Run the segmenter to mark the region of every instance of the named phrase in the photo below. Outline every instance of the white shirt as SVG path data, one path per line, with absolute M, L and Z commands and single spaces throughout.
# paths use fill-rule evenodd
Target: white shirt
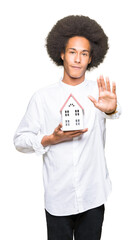
M 98 89 L 96 81 L 89 81 L 85 79 L 82 83 L 75 86 L 68 85 L 61 80 L 58 82 L 37 91 L 32 97 L 27 108 L 27 110 L 14 136 L 14 143 L 17 150 L 26 153 L 34 152 L 43 155 L 43 171 L 44 193 L 44 205 L 47 211 L 52 215 L 61 216 L 80 213 L 92 208 L 97 207 L 105 203 L 111 190 L 111 183 L 106 163 L 104 150 L 105 144 L 106 122 L 106 118 L 111 119 L 119 118 L 120 112 L 120 107 L 118 103 L 117 108 L 117 113 L 111 115 L 107 115 L 94 107 L 93 103 L 88 98 L 89 94 L 98 100 Z M 61 115 L 60 110 L 63 105 L 71 93 L 72 93 L 84 109 L 84 128 L 88 128 L 88 131 L 79 137 L 76 137 L 72 140 L 45 147 L 42 146 L 41 141 L 44 135 L 49 135 L 53 133 L 54 129 L 58 126 L 61 121 Z

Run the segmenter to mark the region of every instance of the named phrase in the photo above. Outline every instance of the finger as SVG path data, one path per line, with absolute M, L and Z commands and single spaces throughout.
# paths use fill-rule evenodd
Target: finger
M 72 133 L 72 137 L 76 137 L 81 135 L 85 133 L 86 131 L 85 132 L 79 131 L 81 132 L 77 132 L 73 134 Z
M 88 96 L 88 98 L 93 102 L 94 106 L 97 102 L 95 98 L 91 96 Z
M 68 135 L 72 136 L 78 134 L 82 134 L 82 130 L 73 130 L 75 131 L 71 131 L 67 132 L 67 136 Z
M 69 131 L 71 130 L 67 131 L 64 131 L 64 134 L 68 136 L 75 134 L 75 133 L 79 133 L 80 131 L 81 130 L 77 130 Z
M 73 131 L 76 133 L 81 133 L 79 134 L 84 133 L 88 131 L 88 128 L 87 128 L 77 131 Z
M 106 89 L 105 81 L 104 80 L 103 76 L 100 76 L 101 87 L 104 92 Z
M 101 81 L 100 77 L 99 79 L 97 79 L 98 88 L 99 90 L 99 95 L 102 90 Z
M 60 123 L 56 128 L 55 130 L 58 131 L 62 128 L 62 123 Z
M 115 95 L 116 93 L 116 83 L 114 82 L 112 82 L 112 91 Z
M 69 131 L 65 132 L 66 135 L 71 135 L 72 136 L 76 134 L 81 134 L 88 131 L 88 128 L 84 128 L 86 129 L 79 130 Z
M 111 92 L 109 91 L 111 91 L 110 82 L 109 78 L 107 76 L 106 79 L 106 87 L 107 91 Z
M 88 97 L 93 103 L 96 108 L 100 108 L 100 104 L 97 100 L 96 102 L 96 98 L 95 100 L 92 96 L 88 96 Z
M 83 133 L 77 133 L 73 135 L 72 134 L 72 138 L 81 136 Z
M 82 130 L 83 133 L 88 131 L 88 128 L 86 128 Z

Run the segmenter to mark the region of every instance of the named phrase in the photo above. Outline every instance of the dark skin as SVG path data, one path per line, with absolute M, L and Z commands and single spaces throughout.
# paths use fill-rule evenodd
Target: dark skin
M 46 144 L 47 144 L 46 146 L 51 144 L 56 144 L 61 142 L 68 141 L 72 140 L 74 137 L 78 137 L 86 132 L 89 130 L 87 128 L 82 130 L 75 130 L 75 131 L 65 131 L 65 132 L 60 129 L 62 128 L 62 123 L 61 123 L 55 128 L 54 132 L 52 133 L 52 135 L 48 136 L 48 139 L 46 138 L 47 136 L 45 136 L 45 139 L 44 138 L 42 139 L 45 142 L 45 139 L 46 139 Z M 47 143 L 49 141 L 50 144 L 47 144 Z M 41 143 L 43 143 L 41 142 Z M 45 145 L 44 146 L 45 146 Z
M 61 57 L 63 61 L 64 71 L 63 81 L 67 84 L 75 86 L 75 85 L 79 84 L 84 81 L 85 77 L 85 73 L 88 65 L 91 61 L 90 52 L 91 49 L 89 41 L 86 38 L 82 37 L 75 36 L 75 37 L 70 38 L 66 46 L 65 53 L 61 53 Z M 88 96 L 89 100 L 93 102 L 94 106 L 103 112 L 107 114 L 112 114 L 115 112 L 117 104 L 116 87 L 116 85 L 113 81 L 112 86 L 112 91 L 111 88 L 109 78 L 106 78 L 106 83 L 102 75 L 97 80 L 98 87 L 99 91 L 99 98 L 97 102 L 92 96 Z M 54 130 L 52 134 L 48 136 L 44 136 L 41 142 L 41 143 L 44 147 L 48 145 L 56 144 L 61 142 L 68 141 L 72 140 L 74 137 L 78 137 L 87 132 L 88 128 L 81 130 L 69 131 L 65 131 L 65 132 L 61 130 L 62 126 L 61 122 Z

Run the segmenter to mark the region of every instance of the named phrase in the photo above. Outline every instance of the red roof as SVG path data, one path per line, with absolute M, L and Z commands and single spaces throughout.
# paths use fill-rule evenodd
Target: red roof
M 74 99 L 77 103 L 82 109 L 83 111 L 84 109 L 76 99 L 72 94 L 70 94 L 66 101 L 60 110 L 60 113 L 62 111 L 68 101 L 70 97 L 73 97 Z

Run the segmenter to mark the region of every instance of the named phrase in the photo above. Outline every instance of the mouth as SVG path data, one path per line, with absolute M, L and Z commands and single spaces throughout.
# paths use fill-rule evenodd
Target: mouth
M 81 69 L 81 67 L 76 66 L 72 66 L 72 68 L 80 70 L 78 69 Z

